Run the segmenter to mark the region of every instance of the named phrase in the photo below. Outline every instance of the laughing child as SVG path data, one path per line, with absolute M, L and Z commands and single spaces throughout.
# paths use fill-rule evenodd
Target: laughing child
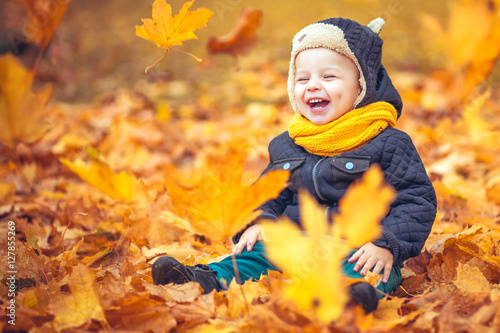
M 381 62 L 383 40 L 378 35 L 385 22 L 380 17 L 365 26 L 351 20 L 342 18 L 332 18 L 309 25 L 296 34 L 293 40 L 288 80 L 288 94 L 295 114 L 287 131 L 272 140 L 269 146 L 270 163 L 264 172 L 275 169 L 290 170 L 290 185 L 275 199 L 269 201 L 260 208 L 263 212 L 260 217 L 235 236 L 234 254 L 241 282 L 258 279 L 269 270 L 278 270 L 267 257 L 259 223 L 262 219 L 275 220 L 284 215 L 301 225 L 297 191 L 302 188 L 308 190 L 320 204 L 327 206 L 325 213 L 334 224 L 338 203 L 350 184 L 357 179 L 373 164 L 379 165 L 384 173 L 386 182 L 397 191 L 397 196 L 382 224 L 382 236 L 354 251 L 343 263 L 343 273 L 347 276 L 357 278 L 364 276 L 368 271 L 383 274 L 382 283 L 376 288 L 387 294 L 396 290 L 401 282 L 400 268 L 405 260 L 419 254 L 430 232 L 436 213 L 436 196 L 420 157 L 408 135 L 394 127 L 402 111 L 402 101 Z M 152 272 L 154 284 L 199 282 L 205 293 L 225 287 L 236 276 L 231 257 L 210 265 L 184 266 L 173 258 L 165 256 L 158 259 L 153 265 Z M 351 298 L 368 312 L 375 310 L 379 299 L 374 287 L 366 283 L 359 283 L 351 287 Z

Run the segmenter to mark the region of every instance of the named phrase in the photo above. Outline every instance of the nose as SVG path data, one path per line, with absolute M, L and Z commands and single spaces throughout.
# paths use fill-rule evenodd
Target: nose
M 312 78 L 308 81 L 307 86 L 307 90 L 310 91 L 316 91 L 321 89 L 321 85 L 317 79 Z

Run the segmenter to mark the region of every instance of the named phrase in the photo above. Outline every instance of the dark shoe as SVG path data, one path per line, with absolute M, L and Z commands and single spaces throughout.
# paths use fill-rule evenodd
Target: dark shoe
M 363 309 L 364 309 L 366 314 L 370 313 L 377 309 L 379 298 L 376 290 L 371 284 L 364 282 L 353 283 L 350 287 L 351 303 L 358 305 L 362 305 Z
M 195 281 L 199 283 L 203 289 L 203 294 L 206 294 L 210 292 L 214 289 L 217 291 L 221 290 L 221 287 L 216 276 L 216 273 L 211 270 L 208 266 L 199 264 L 195 266 L 185 266 L 172 257 L 166 256 L 162 256 L 155 261 L 152 268 L 152 275 L 154 284 L 159 285 L 163 285 L 171 283 L 176 284 L 183 284 L 191 281 Z

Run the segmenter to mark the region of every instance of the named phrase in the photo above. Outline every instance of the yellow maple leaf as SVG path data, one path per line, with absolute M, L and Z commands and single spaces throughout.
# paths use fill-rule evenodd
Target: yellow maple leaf
M 39 139 L 46 133 L 48 127 L 45 123 L 44 109 L 48 101 L 52 91 L 52 85 L 45 85 L 40 91 L 35 94 L 31 91 L 33 80 L 33 73 L 25 68 L 17 58 L 11 54 L 0 56 L 0 141 L 10 146 L 14 146 L 18 142 L 30 143 Z
M 326 322 L 339 318 L 348 299 L 342 277 L 340 263 L 350 251 L 347 245 L 329 236 L 329 224 L 323 210 L 307 192 L 302 192 L 299 196 L 304 232 L 300 230 L 296 224 L 284 218 L 277 223 L 268 222 L 262 224 L 265 236 L 268 241 L 267 250 L 272 260 L 289 273 L 290 277 L 290 284 L 285 286 L 284 295 L 289 298 L 296 300 L 298 305 L 304 309 L 317 311 L 318 318 Z
M 265 236 L 267 240 L 267 250 L 272 260 L 289 273 L 291 283 L 284 288 L 284 294 L 288 297 L 295 300 L 303 309 L 315 311 L 318 318 L 325 322 L 337 320 L 340 316 L 348 299 L 345 289 L 348 280 L 342 276 L 340 264 L 352 249 L 372 240 L 380 234 L 379 222 L 387 212 L 390 203 L 394 197 L 394 191 L 388 186 L 383 184 L 384 177 L 379 167 L 373 166 L 363 176 L 361 180 L 350 187 L 340 204 L 341 214 L 335 217 L 333 227 L 329 223 L 322 207 L 306 192 L 299 193 L 299 201 L 303 231 L 294 223 L 283 217 L 278 223 L 267 222 L 262 223 Z
M 61 157 L 61 162 L 81 177 L 84 181 L 100 190 L 113 199 L 129 203 L 146 201 L 148 197 L 147 190 L 143 182 L 137 179 L 133 176 L 123 171 L 117 174 L 105 163 L 97 160 L 91 160 L 90 166 L 80 159 L 78 159 L 72 162 Z
M 69 287 L 71 291 L 71 295 L 59 296 L 51 306 L 51 308 L 55 316 L 53 323 L 58 332 L 67 328 L 78 327 L 92 320 L 100 321 L 105 327 L 109 326 L 107 322 L 96 291 L 94 288 L 94 275 L 85 265 L 77 265 L 73 270 L 68 283 Z
M 350 187 L 339 203 L 339 214 L 334 217 L 334 232 L 338 232 L 340 236 L 346 239 L 351 248 L 357 248 L 374 239 L 380 235 L 380 221 L 388 212 L 390 203 L 395 199 L 395 191 L 389 186 L 384 183 L 384 174 L 378 166 L 372 166 L 363 176 L 363 181 L 354 186 Z
M 182 41 L 193 39 L 198 39 L 194 31 L 206 26 L 208 19 L 215 13 L 205 8 L 201 8 L 189 13 L 189 9 L 195 0 L 184 3 L 184 4 L 177 15 L 173 16 L 171 6 L 164 0 L 155 0 L 153 4 L 152 15 L 152 19 L 142 19 L 143 25 L 139 26 L 135 26 L 137 36 L 154 42 L 157 46 L 165 48 L 167 53 L 169 48 L 174 45 L 182 45 Z M 163 56 L 154 64 L 146 69 L 146 71 L 157 63 Z
M 197 232 L 207 236 L 213 241 L 220 241 L 227 242 L 231 237 L 242 229 L 260 214 L 256 209 L 267 201 L 277 196 L 283 190 L 290 173 L 284 170 L 276 171 L 271 171 L 257 181 L 249 187 L 243 186 L 241 180 L 245 155 L 240 153 L 229 153 L 226 158 L 209 157 L 202 169 L 197 174 L 190 172 L 190 179 L 198 177 L 194 184 L 189 185 L 177 183 L 174 179 L 180 177 L 167 177 L 167 192 L 171 196 L 175 208 L 178 214 L 185 217 L 192 225 Z

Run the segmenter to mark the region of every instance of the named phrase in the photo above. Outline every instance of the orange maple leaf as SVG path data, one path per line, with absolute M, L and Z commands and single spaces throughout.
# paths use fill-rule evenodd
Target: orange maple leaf
M 247 55 L 251 47 L 256 43 L 257 39 L 255 34 L 257 29 L 261 24 L 263 12 L 259 10 L 255 11 L 250 11 L 248 7 L 244 7 L 233 30 L 228 35 L 218 38 L 213 37 L 208 40 L 207 47 L 210 53 L 227 53 L 235 56 L 239 54 L 242 55 Z
M 137 36 L 154 42 L 158 47 L 162 47 L 166 49 L 165 55 L 156 61 L 153 65 L 146 68 L 146 73 L 149 68 L 154 66 L 159 61 L 164 58 L 171 46 L 176 45 L 182 45 L 182 41 L 193 39 L 198 39 L 194 31 L 206 26 L 208 19 L 215 13 L 205 8 L 200 8 L 193 12 L 188 11 L 194 1 L 189 1 L 184 4 L 177 15 L 173 16 L 171 6 L 164 0 L 154 0 L 152 12 L 152 19 L 142 19 L 143 25 L 139 26 L 135 26 Z
M 45 49 L 49 43 L 59 23 L 65 12 L 70 1 L 50 0 L 15 0 L 23 6 L 27 14 L 28 21 L 25 27 L 26 37 L 38 45 L 43 49 Z
M 207 236 L 213 241 L 220 241 L 227 242 L 230 238 L 258 216 L 260 212 L 255 210 L 267 201 L 278 196 L 283 189 L 289 176 L 289 172 L 281 170 L 269 172 L 248 188 L 241 184 L 245 155 L 240 153 L 230 153 L 226 159 L 216 158 L 208 158 L 206 165 L 201 172 L 200 179 L 190 186 L 173 181 L 174 177 L 167 178 L 167 191 L 172 198 L 175 209 L 191 223 L 196 231 Z M 191 181 L 197 176 L 191 174 Z
M 44 109 L 52 92 L 52 85 L 46 85 L 36 94 L 32 93 L 31 88 L 34 77 L 32 72 L 26 69 L 18 59 L 10 54 L 0 56 L 0 141 L 8 145 L 13 146 L 18 142 L 30 143 L 39 139 L 47 132 L 48 126 L 44 124 Z

